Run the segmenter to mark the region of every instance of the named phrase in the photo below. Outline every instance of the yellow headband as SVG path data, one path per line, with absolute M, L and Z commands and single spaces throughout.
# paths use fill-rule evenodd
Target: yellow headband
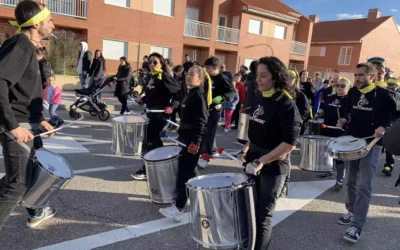
M 44 7 L 41 12 L 40 12 L 36 15 L 24 23 L 20 25 L 19 25 L 17 21 L 9 21 L 9 23 L 13 26 L 18 27 L 16 34 L 20 34 L 21 32 L 21 28 L 33 26 L 33 25 L 38 24 L 44 21 L 51 13 L 48 8 Z
M 287 72 L 289 72 L 287 73 L 297 78 L 298 76 L 297 72 L 294 70 L 289 69 Z
M 350 84 L 350 80 L 349 79 L 345 77 L 341 77 L 340 80 L 342 80 L 346 82 L 346 84 Z
M 400 85 L 400 80 L 398 80 L 394 78 L 389 78 L 387 82 L 388 83 L 399 85 Z

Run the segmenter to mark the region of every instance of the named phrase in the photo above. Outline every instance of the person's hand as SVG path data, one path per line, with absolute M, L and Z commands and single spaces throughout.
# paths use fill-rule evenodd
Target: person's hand
M 32 133 L 28 130 L 20 126 L 15 129 L 10 131 L 14 138 L 16 142 L 20 143 L 22 142 L 24 143 L 34 139 L 34 137 Z
M 117 78 L 118 77 L 113 77 L 113 81 L 114 79 L 116 82 Z
M 243 162 L 247 161 L 245 160 L 246 152 L 243 151 L 243 148 L 236 156 L 237 158 Z
M 173 112 L 172 108 L 171 107 L 167 107 L 166 109 L 165 107 L 165 113 L 168 114 L 172 114 Z
M 218 104 L 220 104 L 222 102 L 223 98 L 220 96 L 218 96 L 213 99 L 213 103 Z
M 83 75 L 87 75 L 87 71 L 83 71 L 82 73 Z
M 384 136 L 385 132 L 385 128 L 381 127 L 379 127 L 375 130 L 374 137 L 377 138 L 382 138 Z
M 197 144 L 193 143 L 191 143 L 188 148 L 188 152 L 192 154 L 196 154 L 198 152 L 199 148 L 199 146 Z
M 252 162 L 247 164 L 245 170 L 247 174 L 252 175 L 258 175 L 262 168 L 263 168 L 263 164 L 261 163 L 257 160 L 256 160 Z
M 53 126 L 52 126 L 46 121 L 42 121 L 40 124 L 40 126 L 42 130 L 42 131 L 46 132 L 48 131 L 52 131 L 54 129 Z M 54 135 L 54 133 L 50 134 L 48 136 L 50 137 Z
M 341 128 L 345 125 L 343 124 L 345 124 L 349 121 L 346 120 L 348 119 L 342 118 L 338 120 L 338 122 L 337 126 Z
M 319 113 L 315 113 L 314 116 L 314 120 L 317 120 L 320 116 L 320 114 Z

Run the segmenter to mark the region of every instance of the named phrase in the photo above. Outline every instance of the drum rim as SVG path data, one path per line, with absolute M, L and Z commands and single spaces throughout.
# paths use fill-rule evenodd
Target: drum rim
M 323 124 L 323 122 L 319 122 L 318 120 L 315 120 L 311 119 L 307 121 L 310 123 L 319 124 Z
M 345 135 L 347 136 L 342 136 L 334 138 L 330 138 L 332 139 L 328 141 L 327 145 L 329 150 L 335 151 L 333 152 L 335 153 L 339 153 L 337 152 L 344 153 L 353 153 L 360 152 L 364 149 L 365 149 L 368 144 L 366 140 L 359 138 L 353 137 L 354 136 Z M 329 146 L 331 142 L 340 138 L 342 137 L 352 137 L 355 139 L 357 139 L 361 140 L 365 142 L 365 145 L 363 147 L 351 150 L 352 151 L 341 151 L 333 148 Z
M 40 168 L 41 169 L 50 175 L 62 180 L 68 180 L 74 177 L 74 172 L 69 163 L 62 157 L 58 154 L 49 150 L 44 148 L 40 148 L 35 151 L 35 162 L 40 163 L 38 164 Z M 70 171 L 71 171 L 71 177 L 67 178 L 56 175 L 48 170 L 49 169 L 44 168 L 40 162 L 40 161 L 37 160 L 36 155 L 36 153 L 39 151 L 45 151 L 54 155 L 59 158 L 68 166 Z
M 113 117 L 112 120 L 113 123 L 130 124 L 141 124 L 145 123 L 147 124 L 149 123 L 149 119 L 145 116 L 136 114 L 130 114 L 128 115 L 118 115 Z M 125 122 L 117 121 L 114 119 L 122 116 L 135 116 L 142 117 L 144 120 L 144 122 Z
M 302 138 L 309 139 L 319 139 L 317 138 L 329 139 L 328 144 L 332 139 L 336 139 L 328 136 L 320 135 L 304 135 L 300 137 L 300 139 L 304 139 Z M 313 138 L 314 137 L 316 138 Z
M 147 162 L 160 162 L 168 160 L 170 160 L 179 156 L 181 151 L 178 152 L 177 155 L 169 157 L 169 158 L 158 160 L 149 160 L 145 159 L 145 157 L 146 155 L 154 150 L 156 150 L 162 148 L 172 147 L 179 148 L 182 150 L 182 147 L 174 145 L 167 145 L 169 146 L 165 146 L 153 149 L 152 150 L 147 152 L 147 153 L 143 155 L 143 160 Z
M 199 190 L 216 190 L 229 189 L 233 189 L 234 186 L 235 188 L 235 189 L 243 187 L 243 186 L 251 184 L 251 179 L 250 177 L 240 173 L 213 173 L 215 174 L 210 174 L 198 176 L 191 179 L 187 182 L 186 181 L 186 186 L 188 189 Z M 247 179 L 246 181 L 235 186 L 231 185 L 229 186 L 215 187 L 211 188 L 199 187 L 194 186 L 189 182 L 191 181 L 205 179 L 206 177 L 215 176 L 226 176 L 227 174 L 232 175 L 239 175 L 247 177 Z

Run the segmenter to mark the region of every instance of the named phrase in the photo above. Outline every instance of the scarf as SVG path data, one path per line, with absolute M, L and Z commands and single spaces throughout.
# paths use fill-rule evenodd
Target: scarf
M 83 72 L 82 67 L 83 69 L 83 59 L 84 55 L 88 50 L 88 44 L 86 42 L 82 42 L 80 43 L 82 46 L 82 50 L 81 50 L 79 59 L 78 64 L 76 70 L 78 74 L 82 74 Z
M 358 90 L 363 94 L 366 94 L 370 92 L 375 89 L 375 84 L 369 84 L 369 85 L 361 89 Z
M 208 90 L 206 94 L 207 98 L 207 102 L 208 106 L 212 104 L 213 101 L 212 96 L 212 81 L 208 73 L 206 71 L 205 73 L 205 77 L 208 82 L 209 86 L 208 85 Z
M 50 12 L 48 8 L 44 7 L 39 13 L 34 16 L 24 23 L 20 25 L 19 25 L 17 21 L 9 21 L 10 24 L 15 27 L 18 27 L 16 34 L 20 34 L 22 30 L 21 28 L 25 27 L 29 27 L 42 22 L 50 15 Z
M 272 95 L 276 93 L 276 90 L 273 88 L 267 91 L 263 91 L 261 92 L 263 97 L 268 98 L 274 96 Z M 293 100 L 293 98 L 287 90 L 282 90 L 283 93 L 289 97 L 289 99 Z
M 376 83 L 375 81 L 375 86 L 382 87 L 383 88 L 387 88 L 387 83 L 382 81 L 377 81 Z
M 160 80 L 162 80 L 162 74 L 163 70 L 162 69 L 158 67 L 154 67 L 151 73 L 152 73 L 153 77 L 155 75 L 157 75 L 157 78 Z

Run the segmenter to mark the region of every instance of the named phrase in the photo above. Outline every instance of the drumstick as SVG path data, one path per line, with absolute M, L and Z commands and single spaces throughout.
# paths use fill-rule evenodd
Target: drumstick
M 340 111 L 338 107 L 337 106 L 337 110 L 338 120 L 342 119 L 340 117 Z
M 365 151 L 369 152 L 372 148 L 381 138 L 375 138 L 365 149 Z
M 147 109 L 145 109 L 147 113 L 163 113 L 166 111 L 164 110 L 152 110 L 145 108 Z
M 242 165 L 243 163 L 242 161 L 238 159 L 234 156 L 228 153 L 223 149 L 225 148 L 218 148 L 217 151 L 220 154 L 226 155 L 226 156 L 233 160 Z
M 364 140 L 374 138 L 374 136 L 367 136 L 369 137 L 359 138 L 348 142 L 350 143 L 355 142 L 359 140 Z
M 177 127 L 178 128 L 181 126 L 179 125 L 176 123 L 175 123 L 168 119 L 166 119 L 167 122 Z
M 45 135 L 52 134 L 56 132 L 65 128 L 70 127 L 76 123 L 84 119 L 84 118 L 82 115 L 80 118 L 66 125 L 60 127 L 56 129 L 42 133 L 35 136 L 34 137 L 44 136 Z
M 320 106 L 321 103 L 323 99 L 323 95 L 321 94 L 319 98 L 319 102 L 317 107 L 317 111 L 315 112 L 319 112 Z
M 322 129 L 323 128 L 327 128 L 340 130 L 344 131 L 345 130 L 339 127 L 334 126 L 330 126 L 323 124 L 321 124 Z
M 15 139 L 13 135 L 5 130 L 5 128 L 1 127 L 0 128 L 0 133 L 5 133 L 8 137 L 16 142 L 30 153 L 31 151 L 30 147 L 25 143 L 21 142 L 19 142 L 15 141 Z
M 165 138 L 176 143 L 180 145 L 180 146 L 187 147 L 187 145 L 179 141 L 168 136 L 163 137 Z

